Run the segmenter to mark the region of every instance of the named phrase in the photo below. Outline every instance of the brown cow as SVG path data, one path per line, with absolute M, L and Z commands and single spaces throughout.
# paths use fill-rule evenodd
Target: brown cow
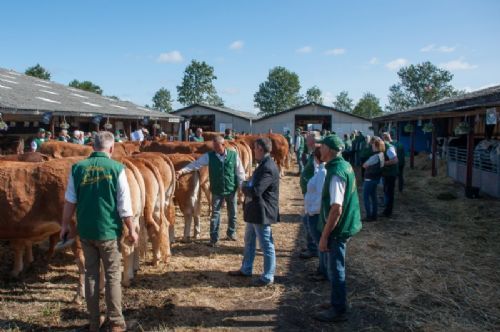
M 41 145 L 40 150 L 41 153 L 49 156 L 52 158 L 60 158 L 78 156 L 89 156 L 93 152 L 93 148 L 90 146 L 76 144 L 59 141 L 49 141 Z
M 0 161 L 11 161 L 30 162 L 40 162 L 47 161 L 51 159 L 49 156 L 42 154 L 38 152 L 25 152 L 27 153 L 19 154 L 0 155 Z
M 203 143 L 195 142 L 152 142 L 147 146 L 143 146 L 140 150 L 147 152 L 160 152 L 166 154 L 178 153 L 185 154 L 202 154 L 213 150 L 213 146 L 212 142 L 201 142 Z
M 288 144 L 285 137 L 279 134 L 264 134 L 260 135 L 243 135 L 237 136 L 236 141 L 242 141 L 252 148 L 252 154 L 255 141 L 260 137 L 267 137 L 271 140 L 272 144 L 272 148 L 271 155 L 275 161 L 280 171 L 280 175 L 284 175 L 284 168 L 288 167 L 289 163 Z

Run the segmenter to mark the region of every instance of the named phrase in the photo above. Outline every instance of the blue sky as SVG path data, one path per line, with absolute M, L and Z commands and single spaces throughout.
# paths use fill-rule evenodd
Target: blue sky
M 51 71 L 53 81 L 66 84 L 73 79 L 90 80 L 102 87 L 105 95 L 112 95 L 141 104 L 151 104 L 151 98 L 160 87 L 168 88 L 176 99 L 176 86 L 181 82 L 184 69 L 192 59 L 202 60 L 213 66 L 218 77 L 214 84 L 227 106 L 244 111 L 254 111 L 253 96 L 273 66 L 283 66 L 299 74 L 303 94 L 307 88 L 316 85 L 322 90 L 326 105 L 330 105 L 339 91 L 346 90 L 356 102 L 366 91 L 374 93 L 385 105 L 389 86 L 397 81 L 396 71 L 400 66 L 429 60 L 439 66 L 449 69 L 454 75 L 453 85 L 460 89 L 472 90 L 500 83 L 500 1 L 451 1 L 447 0 L 391 1 L 248 0 L 150 1 L 19 1 L 1 3 L 0 44 L 0 66 L 22 72 L 29 66 L 39 63 Z

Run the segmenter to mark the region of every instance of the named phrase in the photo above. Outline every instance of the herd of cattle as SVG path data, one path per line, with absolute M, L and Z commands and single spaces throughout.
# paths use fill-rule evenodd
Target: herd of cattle
M 139 244 L 135 247 L 129 245 L 126 240 L 127 233 L 122 235 L 121 246 L 124 264 L 122 282 L 127 287 L 139 267 L 140 258 L 144 256 L 151 241 L 153 264 L 166 263 L 171 254 L 169 245 L 176 239 L 174 234 L 175 210 L 177 206 L 182 213 L 185 221 L 182 241 L 189 241 L 191 237 L 191 228 L 194 218 L 194 238 L 200 238 L 200 213 L 202 192 L 210 202 L 208 171 L 205 167 L 196 172 L 183 175 L 177 180 L 174 173 L 202 154 L 212 150 L 211 139 L 215 133 L 205 133 L 206 143 L 153 141 L 116 143 L 112 157 L 126 165 L 126 173 L 130 188 L 134 215 L 134 223 L 139 235 Z M 54 254 L 59 235 L 65 191 L 69 173 L 73 164 L 86 157 L 93 151 L 91 147 L 56 141 L 51 141 L 43 144 L 40 152 L 0 156 L 0 208 L 2 212 L 0 219 L 0 240 L 8 240 L 14 253 L 14 265 L 10 275 L 17 277 L 25 266 L 33 262 L 32 245 L 49 239 L 48 259 Z M 236 150 L 240 157 L 247 176 L 251 175 L 253 160 L 252 151 L 257 135 L 246 135 L 226 142 L 226 147 Z M 289 165 L 289 148 L 287 140 L 283 136 L 276 134 L 267 135 L 272 141 L 273 148 L 272 155 L 281 171 Z M 71 247 L 79 270 L 80 278 L 77 296 L 84 297 L 83 285 L 84 267 L 83 255 L 78 238 Z

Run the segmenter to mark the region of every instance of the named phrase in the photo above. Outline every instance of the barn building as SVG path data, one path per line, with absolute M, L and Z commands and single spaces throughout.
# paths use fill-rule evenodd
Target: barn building
M 466 185 L 466 194 L 473 197 L 478 190 L 500 198 L 500 85 L 499 85 L 416 107 L 402 112 L 392 113 L 373 119 L 374 127 L 377 132 L 389 129 L 405 146 L 406 150 L 410 152 L 410 166 L 414 166 L 414 155 L 418 153 L 428 153 L 432 164 L 431 171 L 433 176 L 437 175 L 436 161 L 439 157 L 447 160 L 447 175 Z
M 47 80 L 43 80 L 6 69 L 0 68 L 0 121 L 1 125 L 0 136 L 17 136 L 24 138 L 32 136 L 41 128 L 52 131 L 55 135 L 61 129 L 61 125 L 65 126 L 69 125 L 69 130 L 79 129 L 87 132 L 101 129 L 105 127 L 113 131 L 119 130 L 126 134 L 130 137 L 131 132 L 142 127 L 150 128 L 150 132 L 157 132 L 162 131 L 176 139 L 180 134 L 182 117 L 160 112 L 145 108 L 126 101 L 122 101 L 70 87 Z
M 304 130 L 320 130 L 324 129 L 335 132 L 339 135 L 350 134 L 355 130 L 359 130 L 365 133 L 371 133 L 371 121 L 362 117 L 341 111 L 335 108 L 315 103 L 310 103 L 302 105 L 274 114 L 265 116 L 253 121 L 253 133 L 267 133 L 271 130 L 275 133 L 285 133 L 289 130 L 293 134 L 296 128 L 301 128 Z
M 176 110 L 171 113 L 182 117 L 189 121 L 189 127 L 194 130 L 197 128 L 201 128 L 205 131 L 216 132 L 223 132 L 227 127 L 237 132 L 241 132 L 250 133 L 252 129 L 252 124 L 255 119 L 257 119 L 257 115 L 253 113 L 238 111 L 230 108 L 201 104 L 195 104 Z

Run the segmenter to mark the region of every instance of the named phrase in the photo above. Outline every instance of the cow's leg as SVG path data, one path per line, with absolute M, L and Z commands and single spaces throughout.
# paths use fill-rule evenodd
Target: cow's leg
M 122 285 L 125 287 L 129 287 L 131 279 L 133 279 L 134 275 L 134 263 L 135 251 L 129 252 L 127 249 L 127 253 L 123 255 L 123 264 L 122 281 Z
M 27 266 L 32 263 L 34 261 L 32 248 L 33 244 L 31 241 L 25 241 L 24 246 L 25 246 L 24 257 L 24 265 Z
M 12 249 L 14 253 L 14 265 L 10 275 L 13 277 L 18 277 L 20 273 L 23 269 L 23 257 L 25 249 L 25 244 L 23 240 L 12 240 L 10 244 Z
M 188 208 L 190 209 L 186 209 L 183 211 L 184 217 L 184 222 L 185 220 L 184 227 L 184 235 L 182 241 L 183 242 L 189 242 L 190 240 L 190 233 L 193 216 L 193 212 L 192 208 Z
M 151 241 L 152 239 L 153 259 L 153 265 L 158 266 L 161 259 L 161 229 L 162 217 L 160 210 L 160 204 L 164 204 L 158 198 L 155 205 L 154 214 L 154 221 L 157 226 L 158 227 L 154 230 L 154 234 L 150 233 Z
M 52 258 L 55 252 L 55 247 L 59 239 L 59 233 L 54 233 L 56 234 L 52 234 L 49 238 L 49 248 L 46 254 L 46 259 L 49 260 Z
M 172 200 L 169 204 L 168 213 L 168 218 L 167 218 L 169 223 L 168 226 L 169 238 L 170 244 L 174 243 L 175 241 L 175 206 L 173 201 Z

